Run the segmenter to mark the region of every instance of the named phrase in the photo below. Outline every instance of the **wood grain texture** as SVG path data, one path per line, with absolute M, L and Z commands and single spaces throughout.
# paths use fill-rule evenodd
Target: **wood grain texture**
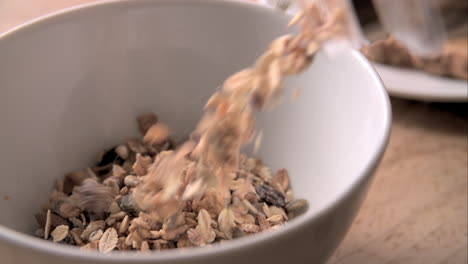
M 351 229 L 331 260 L 329 264 L 364 263 L 405 264 L 440 263 L 463 264 L 467 263 L 467 197 L 468 171 L 467 104 L 428 104 L 396 99 L 392 99 L 394 115 L 392 133 L 389 146 L 362 208 Z
M 467 201 L 468 167 L 467 104 L 428 104 L 396 99 L 392 100 L 394 118 L 391 139 L 386 153 L 365 202 L 346 237 L 330 260 L 328 264 L 381 264 L 467 264 Z M 94 1 L 92 0 L 1 0 L 0 5 L 0 32 L 40 15 L 73 5 Z

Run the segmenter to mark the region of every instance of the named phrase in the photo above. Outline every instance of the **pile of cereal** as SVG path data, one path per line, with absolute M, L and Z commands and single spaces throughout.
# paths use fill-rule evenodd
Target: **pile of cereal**
M 58 180 L 43 213 L 36 214 L 36 219 L 40 227 L 35 234 L 52 242 L 79 246 L 83 249 L 96 249 L 104 253 L 116 250 L 139 250 L 144 251 L 186 247 L 202 246 L 219 241 L 240 237 L 277 228 L 306 209 L 307 204 L 306 200 L 294 200 L 290 186 L 288 172 L 282 168 L 274 174 L 260 161 L 241 155 L 239 169 L 230 174 L 229 192 L 226 197 L 219 196 L 217 192 L 206 192 L 186 200 L 178 210 L 163 220 L 156 211 L 143 211 L 131 195 L 136 187 L 144 181 L 155 162 L 174 152 L 175 145 L 168 137 L 168 130 L 159 122 L 156 115 L 149 113 L 138 117 L 139 129 L 147 135 L 155 130 L 163 130 L 167 131 L 156 144 L 144 139 L 132 139 L 99 155 L 96 166 L 67 174 L 63 179 Z M 182 176 L 184 182 L 194 171 L 195 161 L 184 164 Z

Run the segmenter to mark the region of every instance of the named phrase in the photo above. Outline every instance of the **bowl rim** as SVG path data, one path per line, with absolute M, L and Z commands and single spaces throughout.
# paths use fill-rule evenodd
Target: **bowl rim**
M 357 171 L 353 182 L 339 194 L 327 205 L 314 214 L 306 214 L 291 222 L 284 228 L 279 229 L 274 232 L 263 232 L 251 237 L 241 238 L 229 241 L 221 246 L 218 243 L 209 248 L 188 248 L 182 253 L 176 250 L 170 250 L 137 255 L 130 252 L 126 253 L 104 254 L 97 252 L 80 251 L 78 247 L 63 245 L 57 245 L 49 242 L 0 225 L 0 241 L 4 241 L 19 247 L 24 247 L 41 253 L 58 255 L 65 258 L 71 258 L 92 261 L 92 260 L 111 261 L 119 263 L 156 261 L 191 260 L 195 258 L 221 255 L 225 253 L 250 248 L 255 248 L 256 244 L 283 238 L 287 232 L 297 231 L 305 227 L 310 223 L 324 215 L 336 207 L 366 179 L 372 177 L 372 172 L 382 157 L 389 140 L 392 115 L 390 101 L 381 79 L 373 67 L 359 51 L 351 51 L 353 58 L 368 71 L 379 92 L 377 98 L 382 102 L 383 112 L 384 132 L 378 140 L 377 146 L 370 154 L 370 159 L 365 161 L 361 171 Z M 279 11 L 267 6 L 248 1 L 230 0 L 141 0 L 137 1 L 129 0 L 101 0 L 96 2 L 81 4 L 56 11 L 22 23 L 0 34 L 0 43 L 17 35 L 26 33 L 30 30 L 60 21 L 70 15 L 78 15 L 83 12 L 97 8 L 110 8 L 122 5 L 135 6 L 149 4 L 153 5 L 164 4 L 176 5 L 181 4 L 212 4 L 228 6 L 230 8 L 253 8 L 260 12 L 270 13 Z

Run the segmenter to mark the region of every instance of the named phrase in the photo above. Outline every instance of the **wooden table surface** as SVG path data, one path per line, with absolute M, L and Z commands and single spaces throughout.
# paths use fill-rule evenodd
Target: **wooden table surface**
M 468 120 L 468 104 L 430 104 L 393 98 L 392 103 L 394 120 L 390 142 L 387 150 L 368 195 L 352 227 L 344 240 L 329 262 L 331 264 L 363 264 L 367 263 L 398 264 L 467 264 L 467 240 L 468 134 L 467 128 Z M 94 1 L 90 0 L 0 0 L 0 33 L 24 21 L 55 10 L 77 4 Z

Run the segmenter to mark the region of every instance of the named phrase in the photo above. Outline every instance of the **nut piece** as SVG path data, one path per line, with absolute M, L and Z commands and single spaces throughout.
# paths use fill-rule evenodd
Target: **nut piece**
M 144 142 L 151 144 L 160 144 L 167 140 L 169 138 L 170 132 L 169 128 L 165 125 L 160 123 L 156 123 L 149 128 L 145 135 L 143 139 Z
M 100 239 L 98 244 L 98 248 L 100 252 L 104 253 L 108 253 L 112 251 L 116 246 L 118 241 L 118 237 L 117 232 L 114 228 L 108 228 L 104 233 Z
M 118 145 L 120 146 L 116 147 L 115 151 L 118 155 L 120 157 L 125 160 L 129 157 L 129 150 L 127 146 L 125 145 Z
M 152 163 L 153 161 L 151 157 L 149 156 L 144 156 L 139 153 L 137 153 L 136 158 L 136 160 L 133 166 L 132 167 L 134 171 L 138 176 L 142 176 L 146 175 L 149 167 Z
M 54 244 L 55 243 L 59 242 L 66 238 L 68 234 L 69 228 L 67 225 L 60 225 L 54 229 L 50 235 L 52 236 Z

